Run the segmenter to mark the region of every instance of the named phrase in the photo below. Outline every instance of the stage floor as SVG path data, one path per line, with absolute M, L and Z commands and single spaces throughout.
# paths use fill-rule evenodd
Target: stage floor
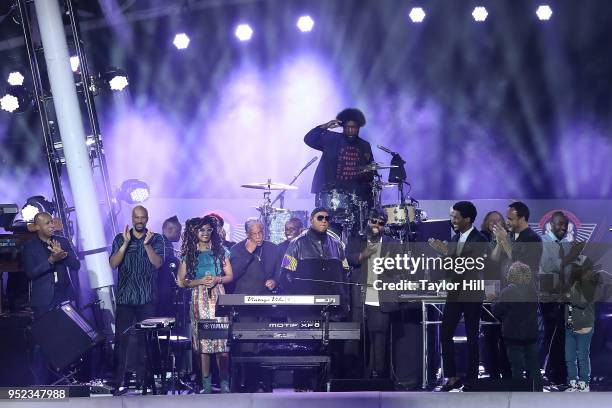
M 435 408 L 443 407 L 462 408 L 492 408 L 496 407 L 517 408 L 556 408 L 568 406 L 581 407 L 608 407 L 612 398 L 611 392 L 572 393 L 510 393 L 504 392 L 456 393 L 400 392 L 295 393 L 246 394 L 179 395 L 155 396 L 125 396 L 119 397 L 105 396 L 86 398 L 74 398 L 63 401 L 38 402 L 26 403 L 22 401 L 1 401 L 0 406 L 20 408 L 31 406 L 55 408 L 165 408 L 169 406 L 173 408 L 217 408 L 221 407 L 242 408 L 324 408 Z

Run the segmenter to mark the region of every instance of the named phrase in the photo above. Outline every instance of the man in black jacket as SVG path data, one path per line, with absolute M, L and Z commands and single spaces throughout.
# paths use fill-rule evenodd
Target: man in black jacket
M 286 293 L 300 295 L 340 295 L 343 306 L 347 305 L 346 290 L 343 285 L 348 267 L 342 242 L 328 233 L 330 218 L 329 210 L 318 207 L 311 212 L 310 223 L 310 228 L 291 242 L 282 260 L 282 272 L 288 282 Z
M 373 162 L 373 157 L 370 143 L 359 137 L 359 131 L 366 123 L 365 117 L 359 109 L 349 108 L 339 113 L 335 119 L 316 127 L 307 133 L 304 139 L 305 143 L 312 148 L 323 152 L 321 159 L 316 169 L 313 179 L 311 192 L 315 194 L 333 189 L 356 193 L 363 201 L 369 201 L 370 183 L 373 177 L 371 172 L 359 174 L 359 168 Z M 343 127 L 343 134 L 328 130 Z
M 55 229 L 51 215 L 45 212 L 41 212 L 36 215 L 33 220 L 36 237 L 24 244 L 22 255 L 24 268 L 27 276 L 31 281 L 31 306 L 35 319 L 39 317 L 44 313 L 63 302 L 74 298 L 74 289 L 71 283 L 69 270 L 77 271 L 80 267 L 80 262 L 77 258 L 71 244 L 66 238 L 54 235 Z
M 480 279 L 478 268 L 462 271 L 457 269 L 450 271 L 447 281 L 457 285 L 455 290 L 448 291 L 441 324 L 441 342 L 444 373 L 448 380 L 442 387 L 441 391 L 449 391 L 462 386 L 456 370 L 453 334 L 463 314 L 467 339 L 468 359 L 466 371 L 466 381 L 472 381 L 477 379 L 479 362 L 479 327 L 482 303 L 484 298 L 484 291 L 477 288 L 472 290 L 473 286 L 465 288 L 464 283 L 474 282 Z M 476 259 L 482 257 L 483 263 L 488 247 L 488 241 L 473 225 L 478 212 L 471 202 L 459 201 L 452 206 L 451 221 L 455 233 L 449 245 L 438 240 L 430 240 L 430 245 L 442 255 L 457 259 Z
M 73 286 L 70 277 L 70 270 L 75 271 L 80 268 L 80 262 L 77 258 L 71 244 L 66 238 L 55 235 L 55 226 L 51 215 L 45 212 L 41 212 L 34 217 L 33 228 L 36 232 L 36 237 L 25 243 L 22 252 L 22 260 L 25 272 L 31 283 L 31 307 L 34 319 L 38 319 L 46 312 L 66 301 L 74 299 L 76 290 Z M 49 372 L 45 366 L 45 360 L 38 345 L 34 345 L 32 350 L 33 364 L 32 368 L 36 376 L 38 385 L 45 385 L 50 383 Z
M 386 270 L 380 275 L 374 274 L 373 261 L 376 258 L 394 257 L 398 250 L 399 243 L 392 238 L 384 236 L 384 226 L 387 221 L 387 215 L 381 211 L 374 209 L 369 214 L 366 237 L 353 237 L 349 239 L 346 250 L 348 263 L 354 268 L 351 275 L 351 282 L 363 286 L 354 286 L 352 291 L 351 308 L 352 320 L 361 322 L 363 316 L 365 316 L 366 331 L 369 337 L 369 354 L 367 374 L 371 377 L 388 377 L 385 358 L 388 354 L 388 337 L 390 325 L 390 314 L 398 309 L 397 298 L 388 290 L 377 291 L 373 286 L 374 281 L 379 279 L 385 282 L 390 282 L 394 280 L 393 271 Z
M 234 276 L 231 293 L 255 295 L 261 295 L 270 293 L 276 286 L 278 280 L 277 275 L 280 270 L 280 261 L 275 244 L 264 240 L 263 229 L 263 224 L 258 220 L 248 220 L 245 224 L 245 228 L 247 235 L 246 239 L 234 245 L 230 251 L 230 260 Z

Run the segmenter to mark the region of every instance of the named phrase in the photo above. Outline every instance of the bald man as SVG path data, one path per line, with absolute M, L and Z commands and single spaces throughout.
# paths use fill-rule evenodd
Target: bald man
M 147 229 L 148 215 L 147 209 L 142 206 L 135 206 L 132 212 L 132 228 L 126 225 L 123 233 L 117 235 L 113 241 L 110 259 L 110 267 L 118 269 L 118 280 L 116 296 L 117 309 L 116 313 L 115 342 L 115 370 L 116 390 L 120 389 L 124 382 L 128 336 L 126 332 L 133 324 L 155 315 L 157 292 L 157 270 L 162 265 L 164 257 L 164 244 L 162 236 Z M 136 372 L 139 384 L 144 380 L 144 339 L 139 335 L 139 361 Z
M 55 226 L 51 215 L 45 212 L 40 212 L 34 218 L 31 230 L 36 231 L 36 237 L 24 244 L 22 253 L 24 269 L 28 278 L 31 282 L 31 307 L 35 318 L 63 302 L 74 298 L 74 289 L 71 284 L 69 270 L 76 270 L 80 269 L 80 263 L 76 256 L 71 244 L 66 238 L 55 235 Z

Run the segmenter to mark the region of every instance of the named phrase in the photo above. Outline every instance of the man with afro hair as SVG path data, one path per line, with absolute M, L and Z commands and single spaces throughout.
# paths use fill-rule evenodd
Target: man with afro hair
M 359 110 L 354 108 L 347 108 L 340 112 L 335 119 L 314 128 L 305 135 L 304 142 L 311 148 L 322 151 L 322 156 L 319 162 L 313 179 L 311 192 L 316 194 L 334 189 L 357 193 L 361 200 L 371 201 L 370 193 L 371 189 L 370 184 L 374 175 L 370 172 L 363 174 L 359 174 L 359 168 L 373 162 L 373 157 L 370 143 L 359 137 L 359 131 L 366 123 L 365 115 Z M 342 133 L 329 131 L 340 127 L 344 129 Z

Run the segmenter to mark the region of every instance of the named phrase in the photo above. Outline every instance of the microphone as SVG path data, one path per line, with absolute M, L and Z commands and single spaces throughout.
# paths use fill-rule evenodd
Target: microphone
M 377 147 L 381 150 L 385 151 L 385 152 L 390 154 L 392 155 L 396 155 L 397 153 L 390 150 L 390 149 L 386 147 L 381 145 L 377 145 Z

